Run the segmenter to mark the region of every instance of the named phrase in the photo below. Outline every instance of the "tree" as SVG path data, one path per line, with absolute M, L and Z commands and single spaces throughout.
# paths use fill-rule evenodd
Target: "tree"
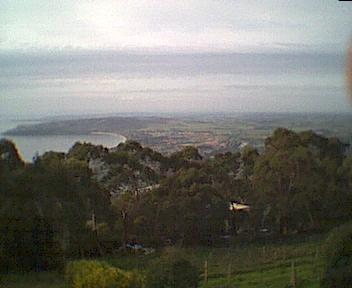
M 191 168 L 189 169 L 182 169 L 174 176 L 169 178 L 162 182 L 159 188 L 151 192 L 153 197 L 145 198 L 153 202 L 148 205 L 149 207 L 153 205 L 155 213 L 152 217 L 153 226 L 155 231 L 160 231 L 160 241 L 170 240 L 174 243 L 177 242 L 181 244 L 188 245 L 204 244 L 208 245 L 217 240 L 224 228 L 224 221 L 228 212 L 228 202 L 218 194 L 216 190 L 211 184 L 211 179 L 199 169 Z
M 181 168 L 191 167 L 193 163 L 195 163 L 198 161 L 202 160 L 202 156 L 200 155 L 198 150 L 196 147 L 190 146 L 185 146 L 184 148 L 170 155 L 168 163 L 170 168 L 174 169 L 172 170 L 177 170 Z
M 103 147 L 102 145 L 94 145 L 90 143 L 86 143 L 76 142 L 71 148 L 68 152 L 67 155 L 68 158 L 75 158 L 82 161 L 87 161 L 91 158 L 95 158 L 102 157 L 108 152 L 108 149 Z
M 128 192 L 124 192 L 119 195 L 113 199 L 112 205 L 116 210 L 119 215 L 118 222 L 121 224 L 123 237 L 122 238 L 122 245 L 123 249 L 126 249 L 126 246 L 130 240 L 130 235 L 132 228 L 133 219 L 136 213 L 138 203 L 136 197 L 132 193 Z
M 18 151 L 15 145 L 12 141 L 5 139 L 0 139 L 0 172 L 5 169 L 13 170 L 16 169 L 24 167 L 24 163 L 20 156 Z
M 199 273 L 198 269 L 191 264 L 191 263 L 181 256 L 174 252 L 170 252 L 164 254 L 161 258 L 154 261 L 151 266 L 148 270 L 146 280 L 146 288 L 170 288 L 168 287 L 177 288 L 197 288 L 199 285 Z
M 340 201 L 344 196 L 343 192 L 336 186 L 338 167 L 342 158 L 342 151 L 338 142 L 334 142 L 311 132 L 297 133 L 281 128 L 274 131 L 273 135 L 266 140 L 264 153 L 258 158 L 254 170 L 253 182 L 256 192 L 254 196 L 256 212 L 260 214 L 265 214 L 265 220 L 283 234 L 296 230 L 320 228 L 327 219 L 331 219 L 334 209 L 338 209 Z
M 1 245 L 0 252 L 4 260 L 3 264 L 20 270 L 33 269 L 48 269 L 58 264 L 66 257 L 83 256 L 87 254 L 94 255 L 97 250 L 97 244 L 92 233 L 87 227 L 87 221 L 91 218 L 93 212 L 98 218 L 100 223 L 111 218 L 108 194 L 93 181 L 91 173 L 86 162 L 72 158 L 68 159 L 63 153 L 49 152 L 37 158 L 35 162 L 14 170 L 9 170 L 4 174 L 0 175 L 0 180 L 5 180 L 0 187 L 0 213 Z
M 321 287 L 325 288 L 346 287 L 352 287 L 352 224 L 350 223 L 334 229 L 331 232 L 325 244 L 325 259 L 326 263 L 325 270 L 321 284 Z

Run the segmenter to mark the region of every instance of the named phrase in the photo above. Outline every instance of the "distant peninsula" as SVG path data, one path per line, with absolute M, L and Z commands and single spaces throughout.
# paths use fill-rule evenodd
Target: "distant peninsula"
M 133 116 L 127 117 L 119 116 L 83 119 L 59 120 L 48 121 L 35 124 L 20 125 L 13 129 L 7 131 L 2 135 L 15 136 L 37 136 L 60 135 L 89 135 L 97 133 L 110 133 L 122 135 L 127 139 L 136 141 L 162 153 L 172 153 L 187 145 L 196 146 L 203 155 L 213 155 L 220 152 L 237 151 L 248 144 L 260 149 L 264 148 L 264 140 L 278 127 L 285 127 L 297 131 L 312 130 L 319 134 L 329 137 L 337 137 L 346 143 L 351 143 L 352 135 L 352 128 L 350 124 L 352 120 L 352 114 L 326 114 L 318 113 L 314 114 L 302 113 L 244 113 L 229 115 L 205 115 L 201 116 L 177 117 Z
M 15 136 L 25 136 L 70 135 L 87 135 L 98 132 L 101 133 L 128 134 L 132 131 L 146 128 L 151 125 L 169 122 L 169 120 L 165 118 L 151 117 L 140 118 L 132 117 L 108 117 L 106 118 L 96 118 L 84 119 L 64 120 L 52 121 L 33 124 L 20 125 L 3 133 L 4 135 Z

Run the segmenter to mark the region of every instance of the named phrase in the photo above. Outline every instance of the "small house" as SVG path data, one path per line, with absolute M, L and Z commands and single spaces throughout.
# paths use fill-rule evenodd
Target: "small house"
M 232 200 L 229 204 L 229 209 L 232 213 L 230 215 L 231 230 L 232 234 L 236 235 L 243 232 L 248 230 L 249 228 L 249 217 L 250 207 L 249 205 L 242 202 L 243 201 L 239 201 Z

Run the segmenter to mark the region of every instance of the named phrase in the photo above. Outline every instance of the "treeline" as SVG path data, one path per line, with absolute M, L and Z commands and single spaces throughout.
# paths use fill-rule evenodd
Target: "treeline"
M 110 150 L 103 147 L 85 143 L 76 143 L 68 153 L 49 152 L 36 158 L 32 163 L 25 163 L 21 160 L 14 144 L 7 140 L 0 140 L 0 218 L 1 240 L 0 253 L 2 269 L 49 269 L 63 265 L 67 259 L 96 256 L 114 253 L 119 247 L 126 248 L 126 244 L 139 243 L 147 247 L 157 247 L 167 245 L 221 245 L 226 237 L 253 239 L 264 236 L 278 237 L 327 229 L 351 219 L 352 203 L 352 157 L 346 154 L 347 146 L 335 138 L 326 138 L 309 131 L 297 133 L 280 127 L 265 142 L 265 149 L 260 153 L 249 145 L 239 152 L 219 154 L 210 159 L 203 159 L 196 148 L 188 146 L 168 157 L 130 140 Z M 229 210 L 230 202 L 249 206 L 249 210 Z

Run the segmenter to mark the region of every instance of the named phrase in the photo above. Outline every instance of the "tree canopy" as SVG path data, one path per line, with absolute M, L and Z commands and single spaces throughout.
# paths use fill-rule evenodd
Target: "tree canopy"
M 128 141 L 110 149 L 86 143 L 76 143 L 67 153 L 49 152 L 37 157 L 33 163 L 23 163 L 13 142 L 6 140 L 0 140 L 0 214 L 1 244 L 0 251 L 3 261 L 3 268 L 44 269 L 59 265 L 67 258 L 108 254 L 119 246 L 126 247 L 128 243 L 141 243 L 145 245 L 160 246 L 174 244 L 187 246 L 200 245 L 220 245 L 225 237 L 237 237 L 241 232 L 249 239 L 260 236 L 261 231 L 269 231 L 272 237 L 324 230 L 351 219 L 352 203 L 352 157 L 346 154 L 346 145 L 337 139 L 324 137 L 311 131 L 296 132 L 279 127 L 266 139 L 264 149 L 259 151 L 249 145 L 238 151 L 218 154 L 211 158 L 203 158 L 196 147 L 189 146 L 169 156 L 161 154 L 134 141 Z M 229 210 L 230 203 L 249 208 L 245 210 Z

